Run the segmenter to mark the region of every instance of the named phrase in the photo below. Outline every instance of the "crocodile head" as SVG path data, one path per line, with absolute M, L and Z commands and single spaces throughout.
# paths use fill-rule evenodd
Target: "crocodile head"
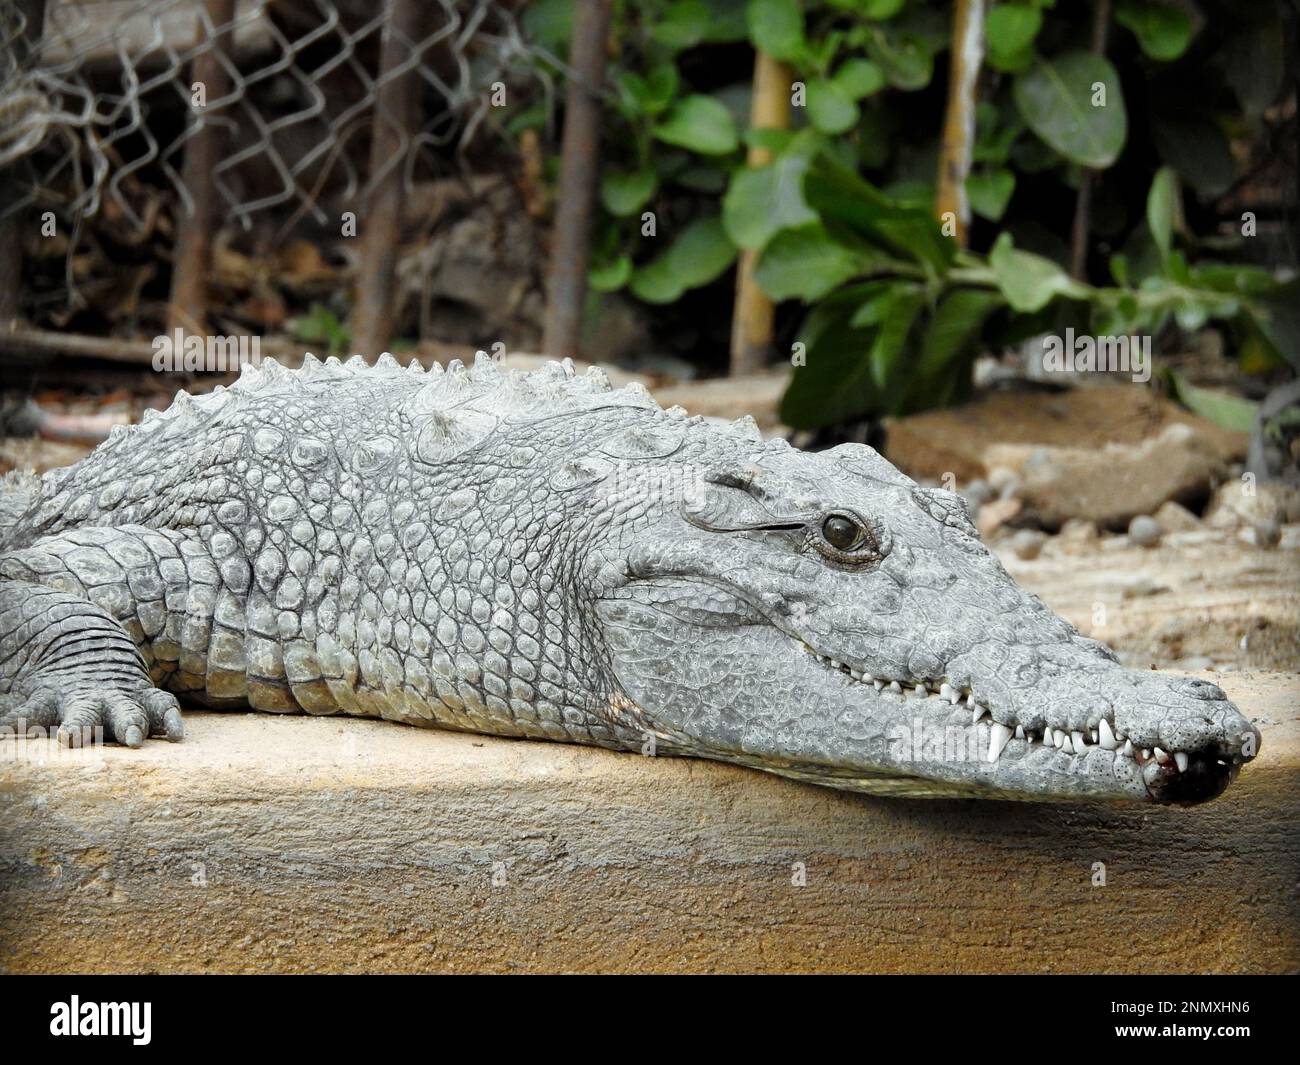
M 981 541 L 959 496 L 918 486 L 865 446 L 849 445 L 807 454 L 777 442 L 723 445 L 711 426 L 707 448 L 685 445 L 669 460 L 627 467 L 620 491 L 605 494 L 606 526 L 622 530 L 598 552 L 595 611 L 619 696 L 670 751 L 726 760 L 838 788 L 914 796 L 979 795 L 1054 801 L 1094 798 L 1189 804 L 1215 798 L 1258 749 L 1259 735 L 1218 687 L 1207 681 L 1123 668 L 1108 648 L 1083 636 L 1015 582 Z

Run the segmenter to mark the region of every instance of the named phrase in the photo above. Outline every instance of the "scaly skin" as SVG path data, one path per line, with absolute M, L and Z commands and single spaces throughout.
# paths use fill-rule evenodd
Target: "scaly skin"
M 851 444 L 813 455 L 761 437 L 749 421 L 725 428 L 660 408 L 636 386 L 612 393 L 599 370 L 577 379 L 566 362 L 528 374 L 503 373 L 489 360 L 437 373 L 310 359 L 300 372 L 267 363 L 228 390 L 192 399 L 182 393 L 170 410 L 112 438 L 78 465 L 31 481 L 11 480 L 0 508 L 0 695 L 1 722 L 58 725 L 65 742 L 80 742 L 96 724 L 127 745 L 183 732 L 175 696 L 211 706 L 379 717 L 420 725 L 720 759 L 839 788 L 890 794 L 1198 802 L 1217 795 L 1258 745 L 1258 734 L 1213 684 L 1126 669 L 1017 586 L 979 539 L 958 496 L 917 486 L 868 448 Z

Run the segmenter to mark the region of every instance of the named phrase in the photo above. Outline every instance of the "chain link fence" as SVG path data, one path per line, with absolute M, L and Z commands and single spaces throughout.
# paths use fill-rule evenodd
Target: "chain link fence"
M 417 172 L 445 173 L 447 157 L 465 149 L 493 121 L 494 87 L 526 92 L 550 113 L 563 63 L 524 39 L 517 4 L 495 0 L 418 0 L 421 33 L 406 44 L 406 60 L 380 72 L 381 39 L 393 4 L 349 0 L 224 0 L 234 19 L 215 25 L 210 12 L 223 6 L 219 0 L 19 0 L 0 5 L 0 172 L 6 172 L 10 196 L 0 204 L 0 218 L 34 208 L 54 210 L 72 226 L 105 212 L 139 232 L 147 228 L 160 196 L 174 196 L 183 215 L 193 204 L 181 171 L 187 143 L 209 124 L 224 128 L 226 149 L 211 174 L 223 220 L 248 230 L 260 215 L 280 221 L 307 216 L 326 224 L 325 200 L 359 203 L 395 167 L 409 184 Z M 231 89 L 198 105 L 191 69 L 197 58 L 216 47 Z M 415 118 L 409 125 L 383 113 L 383 88 L 413 71 L 420 81 Z M 367 165 L 377 112 L 399 133 L 397 149 L 375 173 Z

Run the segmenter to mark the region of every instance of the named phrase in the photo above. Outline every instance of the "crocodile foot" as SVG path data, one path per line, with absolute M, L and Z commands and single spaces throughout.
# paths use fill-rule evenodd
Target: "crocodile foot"
M 184 726 L 178 702 L 170 693 L 150 688 L 126 691 L 74 682 L 61 685 L 41 684 L 14 705 L 13 695 L 7 701 L 11 705 L 0 717 L 0 732 L 37 728 L 56 729 L 60 744 L 70 747 L 87 746 L 97 741 L 114 741 L 129 747 L 141 747 L 146 737 L 164 738 L 175 743 L 184 737 Z

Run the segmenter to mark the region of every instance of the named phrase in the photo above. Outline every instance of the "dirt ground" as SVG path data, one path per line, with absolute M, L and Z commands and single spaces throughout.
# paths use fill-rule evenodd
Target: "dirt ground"
M 1040 556 L 1028 561 L 1017 558 L 1005 539 L 994 548 L 1015 578 L 1083 632 L 1112 646 L 1128 666 L 1223 671 L 1248 670 L 1300 670 L 1300 526 L 1289 524 L 1277 548 L 1258 548 L 1240 531 L 1204 529 L 1168 535 L 1158 548 L 1132 547 L 1125 535 L 1107 536 L 1080 545 L 1057 538 L 1048 539 Z

